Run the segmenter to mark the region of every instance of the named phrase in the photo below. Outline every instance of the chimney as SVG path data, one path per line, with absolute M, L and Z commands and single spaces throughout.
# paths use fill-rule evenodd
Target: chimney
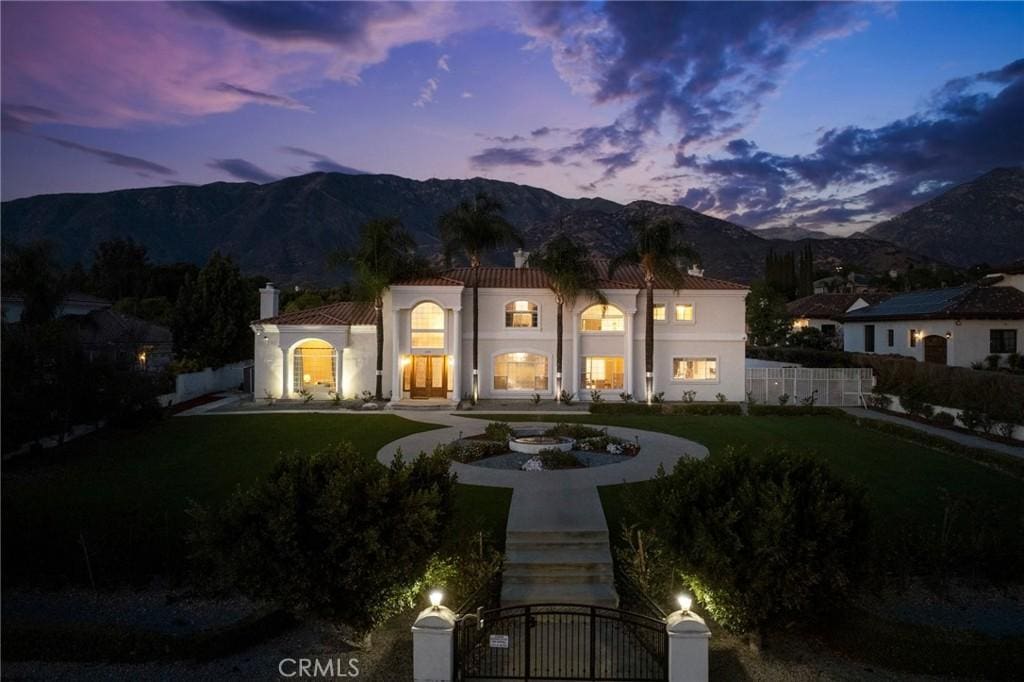
M 699 264 L 694 264 L 689 267 L 687 271 L 689 275 L 696 277 L 703 277 L 704 269 L 699 266 Z
M 279 311 L 279 298 L 280 294 L 279 290 L 274 287 L 272 282 L 268 282 L 265 287 L 259 290 L 260 296 L 260 320 L 277 316 Z
M 527 263 L 531 253 L 520 248 L 514 252 L 515 269 L 521 269 L 528 266 Z

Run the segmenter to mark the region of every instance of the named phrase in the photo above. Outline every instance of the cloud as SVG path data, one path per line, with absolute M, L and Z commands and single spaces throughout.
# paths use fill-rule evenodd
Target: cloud
M 463 91 L 460 97 L 463 99 L 470 99 L 474 97 L 473 93 L 469 91 Z
M 418 97 L 413 103 L 414 107 L 422 108 L 426 106 L 426 104 L 433 102 L 434 98 L 439 86 L 439 81 L 435 78 L 428 78 L 421 89 Z
M 67 140 L 53 137 L 43 136 L 45 140 L 65 148 L 82 152 L 99 158 L 111 165 L 131 170 L 148 178 L 151 174 L 162 176 L 176 175 L 176 171 L 167 167 L 138 157 L 130 156 L 107 150 L 91 147 Z
M 294 155 L 312 159 L 311 166 L 314 171 L 331 172 L 335 172 L 355 175 L 366 174 L 366 172 L 342 165 L 325 155 L 302 148 L 291 146 L 285 146 L 280 148 L 281 151 Z
M 286 96 L 273 94 L 250 89 L 229 83 L 224 82 L 211 86 L 211 89 L 220 92 L 236 95 L 245 100 L 261 104 L 308 111 L 312 111 L 308 106 L 291 98 Z
M 477 168 L 486 169 L 498 167 L 522 166 L 535 167 L 543 165 L 543 161 L 539 157 L 544 153 L 540 149 L 531 147 L 521 148 L 491 147 L 484 150 L 470 158 L 471 165 Z
M 5 103 L 2 109 L 2 123 L 0 127 L 3 131 L 29 133 L 36 123 L 56 122 L 61 120 L 61 115 L 54 111 L 42 107 L 12 103 Z
M 437 68 L 446 72 L 450 72 L 449 59 L 449 55 L 445 54 L 438 59 L 436 66 Z
M 233 177 L 243 181 L 261 184 L 272 182 L 279 178 L 246 160 L 238 158 L 229 158 L 227 159 L 213 159 L 206 165 L 213 169 L 225 172 Z
M 966 181 L 998 166 L 1015 166 L 1024 163 L 1024 136 L 1019 135 L 1024 114 L 1024 60 L 1018 60 L 999 69 L 950 80 L 931 94 L 926 108 L 918 113 L 875 128 L 851 126 L 823 130 L 817 139 L 813 153 L 801 155 L 782 155 L 760 150 L 754 142 L 739 137 L 725 145 L 725 156 L 709 157 L 688 156 L 684 164 L 710 181 L 716 214 L 749 225 L 766 225 L 779 222 L 809 226 L 831 226 L 881 219 L 912 207 L 943 191 L 951 184 Z

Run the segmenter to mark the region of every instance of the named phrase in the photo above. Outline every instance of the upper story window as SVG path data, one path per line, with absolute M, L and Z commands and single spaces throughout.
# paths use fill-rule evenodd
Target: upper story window
M 537 304 L 524 300 L 516 300 L 505 305 L 505 326 L 508 328 L 534 328 L 538 327 L 538 308 Z
M 654 304 L 653 309 L 653 319 L 656 321 L 666 321 L 666 304 Z
M 1017 352 L 1017 330 L 1013 329 L 992 329 L 990 332 L 990 353 L 1013 353 Z
M 694 304 L 675 304 L 675 320 L 677 321 L 694 322 Z
M 615 307 L 610 305 L 595 304 L 585 309 L 581 315 L 581 325 L 582 331 L 624 331 L 624 317 L 622 311 Z
M 430 302 L 424 302 L 413 308 L 411 314 L 411 345 L 412 349 L 444 348 L 445 342 L 444 334 L 445 324 L 445 314 L 443 309 L 437 304 Z

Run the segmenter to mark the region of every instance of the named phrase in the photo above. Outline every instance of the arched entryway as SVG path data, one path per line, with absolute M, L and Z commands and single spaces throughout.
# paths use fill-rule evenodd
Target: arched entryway
M 929 335 L 924 338 L 924 361 L 928 363 L 942 364 L 943 365 L 947 364 L 947 340 L 944 336 L 936 335 Z
M 310 339 L 298 343 L 292 350 L 292 392 L 297 395 L 308 392 L 318 399 L 330 398 L 337 390 L 338 374 L 338 352 L 332 345 L 319 339 Z

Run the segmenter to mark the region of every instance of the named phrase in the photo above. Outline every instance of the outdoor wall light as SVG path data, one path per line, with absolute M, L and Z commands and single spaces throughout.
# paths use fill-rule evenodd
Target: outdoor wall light
M 945 337 L 946 339 L 950 339 L 952 335 L 951 332 L 946 332 Z
M 677 597 L 677 601 L 679 605 L 681 611 L 685 612 L 689 612 L 692 605 L 692 598 L 688 594 L 684 593 L 680 593 Z
M 433 609 L 437 610 L 440 606 L 443 598 L 443 592 L 436 590 L 429 593 L 429 600 Z

